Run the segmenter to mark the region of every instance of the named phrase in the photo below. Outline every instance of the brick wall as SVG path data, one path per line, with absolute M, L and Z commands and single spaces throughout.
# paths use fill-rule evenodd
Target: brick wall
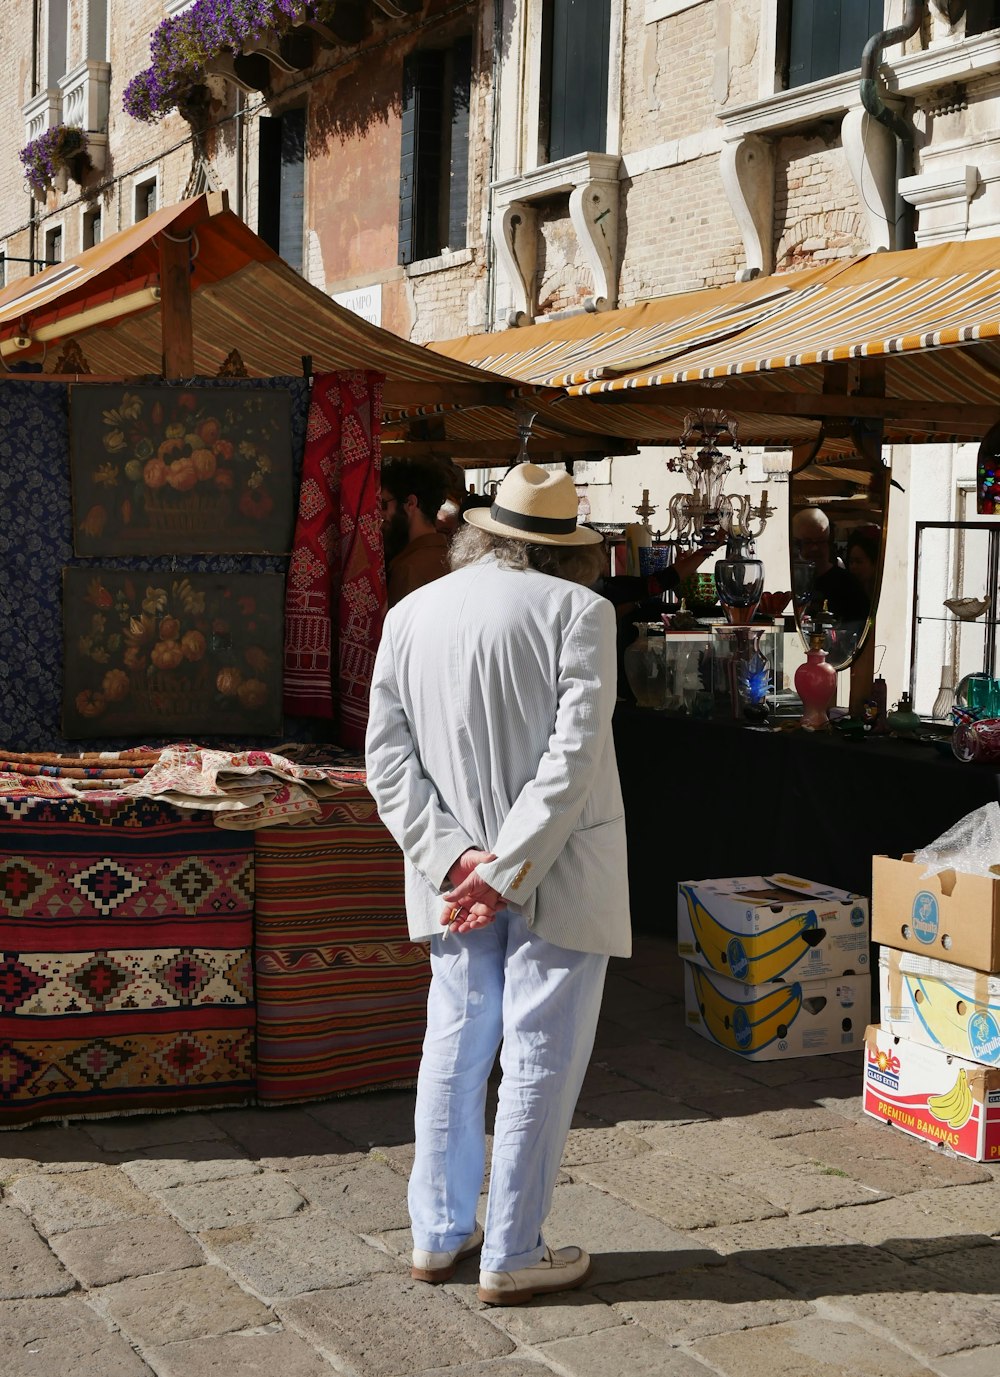
M 866 246 L 866 237 L 855 184 L 849 174 L 840 142 L 830 146 L 819 137 L 809 138 L 799 136 L 778 140 L 776 152 L 775 205 L 775 265 L 778 272 L 863 252 Z

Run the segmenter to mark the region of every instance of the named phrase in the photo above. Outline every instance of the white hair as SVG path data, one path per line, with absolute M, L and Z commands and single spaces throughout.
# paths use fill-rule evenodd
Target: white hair
M 605 556 L 603 543 L 568 546 L 559 546 L 532 543 L 513 537 L 502 536 L 466 523 L 459 528 L 452 538 L 449 550 L 449 562 L 453 571 L 477 562 L 491 554 L 501 566 L 515 570 L 531 569 L 591 587 L 604 573 Z

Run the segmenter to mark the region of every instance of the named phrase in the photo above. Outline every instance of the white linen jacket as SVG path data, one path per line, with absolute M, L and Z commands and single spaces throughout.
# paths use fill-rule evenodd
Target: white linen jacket
M 413 940 L 441 932 L 442 898 L 451 866 L 470 846 L 495 853 L 497 860 L 479 866 L 479 874 L 513 906 L 519 907 L 534 932 L 547 941 L 573 950 L 628 956 L 631 948 L 624 813 L 611 727 L 616 691 L 615 615 L 611 603 L 585 587 L 531 570 L 510 570 L 490 556 L 413 592 L 388 613 L 374 669 L 366 745 L 368 784 L 382 819 L 404 854 L 408 926 Z

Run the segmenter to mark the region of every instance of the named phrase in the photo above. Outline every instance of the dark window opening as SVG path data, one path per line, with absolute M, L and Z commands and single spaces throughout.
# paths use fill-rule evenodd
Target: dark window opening
M 469 136 L 471 78 L 471 38 L 465 36 L 444 49 L 424 49 L 410 54 L 404 61 L 400 175 L 399 262 L 405 264 L 437 256 L 445 250 L 463 248 L 467 244 Z
M 306 111 L 304 107 L 296 107 L 271 117 L 262 117 L 259 121 L 259 194 L 258 233 L 288 264 L 301 274 L 304 261 Z
M 134 218 L 136 223 L 152 215 L 157 210 L 157 187 L 154 179 L 136 185 L 134 194 L 135 200 L 135 214 Z
M 785 0 L 779 7 L 779 50 L 786 54 L 781 73 L 783 87 L 793 88 L 860 67 L 863 49 L 869 38 L 885 29 L 884 0 Z
M 100 209 L 84 212 L 82 242 L 84 249 L 90 248 L 100 243 L 102 238 L 102 214 Z
M 6 257 L 5 252 L 0 252 L 0 288 L 1 288 L 7 285 L 6 271 Z
M 45 252 L 46 266 L 62 262 L 63 254 L 62 226 L 57 226 L 45 232 Z
M 541 81 L 539 95 L 539 156 L 543 162 L 555 162 L 580 152 L 606 152 L 608 87 L 610 54 L 611 0 L 547 0 L 542 17 Z
M 968 38 L 1000 27 L 1000 0 L 967 0 L 965 32 Z

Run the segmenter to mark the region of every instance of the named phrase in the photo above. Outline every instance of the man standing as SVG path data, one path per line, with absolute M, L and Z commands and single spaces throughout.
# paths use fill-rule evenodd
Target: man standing
M 428 460 L 396 459 L 383 465 L 381 480 L 381 500 L 389 607 L 393 606 L 414 590 L 446 574 L 449 568 L 447 559 L 448 539 L 436 528 L 437 517 L 446 495 L 447 473 L 439 464 Z
M 614 608 L 588 587 L 601 571 L 600 533 L 576 526 L 577 496 L 571 477 L 524 462 L 506 475 L 490 508 L 470 508 L 452 546 L 453 575 L 414 594 L 387 617 L 372 682 L 367 747 L 368 783 L 382 818 L 403 851 L 410 937 L 429 941 L 432 977 L 416 1104 L 415 1159 L 409 1188 L 414 1278 L 447 1281 L 459 1259 L 482 1248 L 479 1299 L 490 1304 L 513 1304 L 583 1283 L 591 1263 L 582 1247 L 549 1248 L 542 1234 L 565 1141 L 593 1044 L 609 955 L 627 956 L 631 949 L 623 808 L 611 729 L 616 689 Z M 502 1068 L 484 1232 L 475 1220 L 484 1175 L 486 1084 L 499 1046 Z

